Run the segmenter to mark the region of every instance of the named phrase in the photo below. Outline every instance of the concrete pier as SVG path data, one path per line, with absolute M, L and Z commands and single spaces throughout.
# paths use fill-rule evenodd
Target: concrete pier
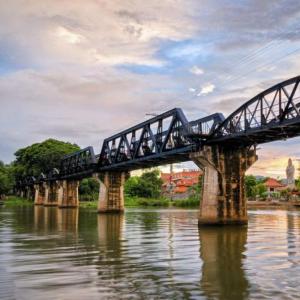
M 198 222 L 199 225 L 206 224 L 216 225 L 220 224 L 247 224 L 248 220 L 245 193 L 245 172 L 257 159 L 255 149 L 243 148 L 227 148 L 223 146 L 214 145 L 212 146 L 204 146 L 203 150 L 190 155 L 190 157 L 204 172 L 202 192 L 202 198 L 200 206 Z
M 81 183 L 77 180 L 64 180 L 60 183 L 62 186 L 62 188 L 59 188 L 57 198 L 58 196 L 58 206 L 61 208 L 71 208 L 78 207 L 79 205 L 79 195 L 78 191 L 79 183 Z
M 98 202 L 98 213 L 115 212 L 124 212 L 124 185 L 126 178 L 129 174 L 126 172 L 106 172 L 100 175 L 100 179 L 99 180 L 100 184 L 100 188 Z
M 35 206 L 36 205 L 43 205 L 45 201 L 48 197 L 48 191 L 49 193 L 48 187 L 45 181 L 40 183 L 34 185 L 35 194 L 34 201 Z
M 59 199 L 61 199 L 63 194 L 62 186 L 61 181 L 55 180 L 57 181 L 51 181 L 47 183 L 48 192 L 48 196 L 46 199 L 45 197 L 44 206 L 54 206 L 58 205 Z

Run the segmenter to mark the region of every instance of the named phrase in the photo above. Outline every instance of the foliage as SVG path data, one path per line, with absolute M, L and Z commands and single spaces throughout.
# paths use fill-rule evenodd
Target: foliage
M 299 191 L 300 191 L 300 177 L 297 177 L 299 178 L 295 180 L 296 189 Z
M 84 208 L 88 208 L 97 209 L 98 203 L 98 201 L 97 200 L 94 200 L 90 201 L 80 201 L 79 203 L 80 207 Z
M 245 177 L 245 182 L 246 196 L 249 198 L 255 198 L 257 190 L 256 187 L 257 183 L 256 178 L 252 175 L 248 175 L 246 176 Z
M 14 196 L 9 196 L 5 201 L 5 206 L 9 207 L 16 206 L 32 206 L 33 204 L 34 203 L 30 200 Z
M 198 181 L 198 183 L 188 188 L 189 195 L 188 200 L 191 200 L 191 203 L 196 203 L 197 201 L 198 205 L 200 200 L 201 200 L 202 186 L 203 182 L 202 184 L 203 179 L 202 176 L 199 176 Z M 186 205 L 189 206 L 191 205 Z
M 256 185 L 256 194 L 263 198 L 266 197 L 267 188 L 266 187 L 264 184 L 265 183 L 260 183 Z
M 12 170 L 11 166 L 7 165 L 3 165 L 5 164 L 1 161 L 0 162 L 0 198 L 2 194 L 3 195 L 8 194 L 12 189 L 14 182 L 12 174 Z
M 195 208 L 196 207 L 198 208 L 200 204 L 200 198 L 195 198 L 196 197 L 192 198 L 180 200 L 177 200 L 172 202 L 172 205 L 176 207 L 191 207 Z
M 133 197 L 156 198 L 160 196 L 161 191 L 162 179 L 161 181 L 159 174 L 160 176 L 159 170 L 154 170 L 143 173 L 140 177 L 134 176 L 128 179 L 125 184 L 124 190 L 126 195 Z
M 125 207 L 168 207 L 169 205 L 170 204 L 168 199 L 162 198 L 158 198 L 152 199 L 154 198 L 133 197 L 127 196 L 125 198 Z
M 246 197 L 250 198 L 254 198 L 257 196 L 259 196 L 261 198 L 266 198 L 267 196 L 267 189 L 264 183 L 267 179 L 267 178 L 260 179 L 256 179 L 253 175 L 246 175 L 245 177 L 245 181 Z
M 61 158 L 65 155 L 69 154 L 80 149 L 78 145 L 60 141 L 53 139 L 48 139 L 43 142 L 33 144 L 30 146 L 20 149 L 15 153 L 16 159 L 13 164 L 14 172 L 15 176 L 18 177 L 26 176 L 28 175 L 39 176 L 41 172 L 47 173 L 54 168 L 59 168 Z
M 82 180 L 79 187 L 79 196 L 81 201 L 94 201 L 98 199 L 99 191 L 99 182 L 94 178 L 86 178 Z

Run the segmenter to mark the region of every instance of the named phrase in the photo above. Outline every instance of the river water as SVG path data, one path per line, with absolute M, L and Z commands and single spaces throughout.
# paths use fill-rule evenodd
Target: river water
M 92 210 L 35 207 L 0 208 L 0 299 L 73 299 L 244 299 L 300 299 L 300 211 L 271 210 L 249 211 L 249 227 L 214 227 L 197 229 L 197 210 L 139 209 L 127 209 L 125 215 L 98 215 Z

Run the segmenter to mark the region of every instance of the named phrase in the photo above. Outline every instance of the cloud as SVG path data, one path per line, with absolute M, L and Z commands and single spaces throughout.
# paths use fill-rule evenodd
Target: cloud
M 200 96 L 212 93 L 214 91 L 215 87 L 215 85 L 211 83 L 208 83 L 204 84 L 201 88 L 200 92 L 196 95 L 199 96 Z
M 162 112 L 175 107 L 181 107 L 189 119 L 194 119 L 219 111 L 227 115 L 256 94 L 276 83 L 298 74 L 300 66 L 298 53 L 281 60 L 280 57 L 300 47 L 298 22 L 300 2 L 295 0 L 277 1 L 276 6 L 270 2 L 257 0 L 244 2 L 213 0 L 156 0 L 144 2 L 138 0 L 68 1 L 12 1 L 0 3 L 0 67 L 0 124 L 0 158 L 8 162 L 13 159 L 13 154 L 18 148 L 44 139 L 50 136 L 75 142 L 82 146 L 93 145 L 98 153 L 103 138 L 144 120 L 144 115 L 152 111 Z M 288 142 L 288 151 L 296 156 L 298 145 Z M 267 153 L 271 148 L 266 148 L 260 152 Z M 283 144 L 279 143 L 278 149 L 283 150 Z
M 204 74 L 204 70 L 195 65 L 194 67 L 193 65 L 193 67 L 189 69 L 190 73 L 191 73 L 195 75 L 200 75 Z

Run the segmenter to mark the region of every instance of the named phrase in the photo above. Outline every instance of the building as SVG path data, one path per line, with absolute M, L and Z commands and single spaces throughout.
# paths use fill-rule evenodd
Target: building
M 203 172 L 200 170 L 182 170 L 184 171 L 173 173 L 161 173 L 161 178 L 163 182 L 162 188 L 162 192 L 165 194 L 180 194 L 185 196 L 188 194 L 189 190 L 190 187 L 196 185 L 199 181 L 199 176 L 203 176 Z
M 267 193 L 270 195 L 272 193 L 276 192 L 280 192 L 282 190 L 287 188 L 288 187 L 282 184 L 282 183 L 277 180 L 273 178 L 268 178 L 264 183 L 267 189 Z

